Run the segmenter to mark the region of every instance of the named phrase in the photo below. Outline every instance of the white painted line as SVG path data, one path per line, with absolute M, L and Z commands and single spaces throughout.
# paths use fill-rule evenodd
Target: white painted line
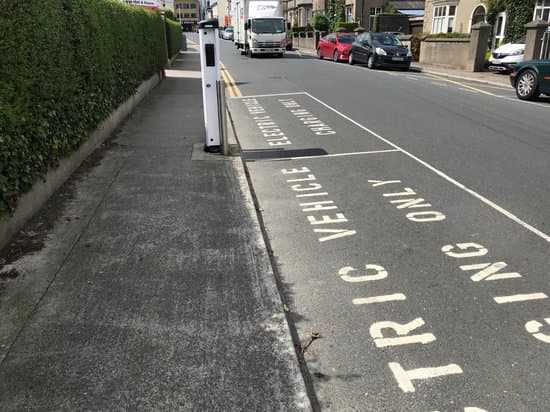
M 406 79 L 415 80 L 417 81 L 421 78 L 417 77 L 416 77 L 408 75 L 404 77 L 408 78 Z
M 309 193 L 296 195 L 296 198 L 308 197 L 323 196 L 328 196 L 328 193 L 326 192 L 319 192 L 317 193 Z
M 353 305 L 359 305 L 375 303 L 382 303 L 392 301 L 399 301 L 406 300 L 406 296 L 400 292 L 395 294 L 378 296 L 366 298 L 357 298 L 352 300 Z
M 350 122 L 391 146 L 397 149 L 407 156 L 421 164 L 439 176 L 468 193 L 526 229 L 550 243 L 550 236 L 522 220 L 513 214 L 481 195 L 439 170 L 424 161 L 383 137 L 342 113 L 317 98 L 306 92 L 304 93 L 309 96 L 309 97 L 331 110 Z
M 516 103 L 523 103 L 537 106 L 542 107 L 548 109 L 550 109 L 550 104 L 539 103 L 531 101 L 520 100 L 519 98 L 514 98 L 506 96 L 496 96 L 501 98 L 504 100 L 512 101 Z
M 252 95 L 236 97 L 233 99 L 244 99 L 251 98 L 270 97 L 282 96 L 293 95 L 299 95 L 308 94 L 305 92 L 289 92 L 287 93 L 280 93 L 270 94 L 256 95 Z
M 448 87 L 448 85 L 446 84 L 441 83 L 432 81 L 431 83 L 430 81 L 431 84 L 443 87 Z
M 517 302 L 532 300 L 537 300 L 549 298 L 546 294 L 542 293 L 533 293 L 531 294 L 520 294 L 508 296 L 495 297 L 494 300 L 499 304 Z
M 474 94 L 478 94 L 478 92 L 474 90 L 466 88 L 459 87 L 458 90 L 466 91 Z
M 399 149 L 388 149 L 386 150 L 366 151 L 360 152 L 356 152 L 342 153 L 322 155 L 311 156 L 307 156 L 289 157 L 285 158 L 269 159 L 272 161 L 282 161 L 293 160 L 312 159 L 321 158 L 336 157 L 351 156 L 358 155 L 375 154 L 395 152 L 399 152 Z

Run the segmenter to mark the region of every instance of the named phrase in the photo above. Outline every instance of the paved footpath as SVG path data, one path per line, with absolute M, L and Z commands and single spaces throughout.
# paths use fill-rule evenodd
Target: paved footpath
M 199 54 L 192 50 L 181 54 L 163 82 L 141 104 L 112 140 L 103 145 L 0 255 L 0 270 L 5 274 L 0 281 L 0 407 L 1 411 L 54 410 L 285 411 L 311 409 L 266 247 L 264 243 L 240 158 L 229 158 L 202 152 L 204 139 Z

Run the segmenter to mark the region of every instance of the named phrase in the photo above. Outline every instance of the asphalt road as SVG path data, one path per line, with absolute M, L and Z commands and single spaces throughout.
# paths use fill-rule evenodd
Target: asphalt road
M 550 309 L 549 254 L 550 232 L 550 193 L 547 178 L 550 174 L 550 98 L 531 103 L 516 101 L 512 89 L 441 79 L 423 74 L 376 70 L 324 61 L 292 52 L 282 59 L 272 57 L 251 59 L 240 55 L 229 41 L 221 42 L 221 59 L 242 95 L 227 101 L 263 221 L 290 316 L 302 345 L 319 408 L 337 411 L 550 411 Z

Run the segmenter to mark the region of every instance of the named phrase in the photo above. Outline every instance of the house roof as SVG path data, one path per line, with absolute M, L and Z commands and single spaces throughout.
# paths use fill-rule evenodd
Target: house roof
M 392 0 L 388 1 L 388 3 L 394 6 L 399 10 L 405 12 L 403 11 L 410 10 L 424 10 L 425 8 L 425 1 L 423 0 Z

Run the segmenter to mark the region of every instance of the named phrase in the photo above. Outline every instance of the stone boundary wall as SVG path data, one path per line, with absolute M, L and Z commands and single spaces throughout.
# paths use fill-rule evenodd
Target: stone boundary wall
M 454 69 L 469 70 L 471 65 L 468 60 L 470 56 L 470 39 L 448 39 L 426 38 L 421 42 L 419 63 L 424 64 L 440 66 Z

